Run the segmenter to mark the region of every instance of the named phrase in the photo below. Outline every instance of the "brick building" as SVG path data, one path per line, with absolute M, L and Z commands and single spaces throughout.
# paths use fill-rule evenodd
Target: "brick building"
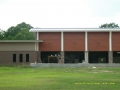
M 62 63 L 81 63 L 84 61 L 87 63 L 120 63 L 120 29 L 118 28 L 111 29 L 95 28 L 34 28 L 29 31 L 32 32 L 33 32 L 36 37 L 36 40 L 42 40 L 45 42 L 40 42 L 36 44 L 37 50 L 38 51 L 40 51 L 41 61 L 47 63 L 47 57 L 50 55 L 60 54 Z
M 97 28 L 33 28 L 29 30 L 31 31 L 29 32 L 33 32 L 36 40 L 16 41 L 0 41 L 0 64 L 5 64 L 9 63 L 13 64 L 13 63 L 17 64 L 24 63 L 31 63 L 36 62 L 41 63 L 39 62 L 45 63 L 83 63 L 81 62 L 90 63 L 120 63 L 120 29 L 118 28 L 109 29 Z M 59 57 L 59 61 L 59 62 L 57 60 L 58 58 L 55 57 Z

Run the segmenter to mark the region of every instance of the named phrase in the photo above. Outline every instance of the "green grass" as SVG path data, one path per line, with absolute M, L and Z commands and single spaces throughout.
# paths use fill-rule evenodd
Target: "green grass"
M 0 69 L 0 90 L 119 90 L 120 88 L 120 68 L 114 67 L 105 68 L 101 67 L 97 67 L 96 69 L 91 68 L 93 67 L 75 68 L 35 68 L 29 67 L 15 66 L 9 67 L 11 66 L 5 67 L 1 66 Z

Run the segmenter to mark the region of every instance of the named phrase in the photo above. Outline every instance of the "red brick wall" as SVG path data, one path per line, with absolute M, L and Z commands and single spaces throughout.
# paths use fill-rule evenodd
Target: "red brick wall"
M 67 32 L 65 33 L 64 34 L 64 51 L 84 51 L 85 49 L 85 33 L 83 32 Z
M 115 51 L 120 51 L 120 32 L 113 32 L 112 35 L 112 50 Z
M 61 33 L 59 32 L 43 32 L 39 33 L 39 39 L 45 41 L 41 43 L 39 43 L 39 51 L 60 51 L 61 49 Z
M 88 35 L 88 51 L 109 51 L 109 33 L 107 32 L 89 32 Z

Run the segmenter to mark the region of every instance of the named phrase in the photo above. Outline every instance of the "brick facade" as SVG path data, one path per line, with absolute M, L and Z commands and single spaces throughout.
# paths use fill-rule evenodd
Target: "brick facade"
M 88 35 L 88 51 L 109 51 L 109 33 L 107 32 L 89 32 Z

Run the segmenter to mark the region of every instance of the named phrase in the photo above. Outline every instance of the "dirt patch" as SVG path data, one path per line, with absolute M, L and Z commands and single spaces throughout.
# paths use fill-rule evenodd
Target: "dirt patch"
M 104 72 L 108 73 L 109 72 L 114 72 L 112 71 L 104 70 L 100 70 L 100 72 Z

